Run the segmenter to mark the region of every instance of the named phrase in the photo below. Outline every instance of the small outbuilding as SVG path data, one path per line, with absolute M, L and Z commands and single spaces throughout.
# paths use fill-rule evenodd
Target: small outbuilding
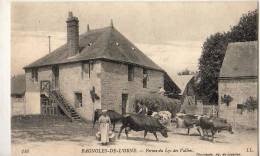
M 257 113 L 256 109 L 258 108 L 258 71 L 258 41 L 251 41 L 249 42 L 242 42 L 230 43 L 227 48 L 225 56 L 220 72 L 219 80 L 218 84 L 219 104 L 219 116 L 225 118 L 236 126 L 243 126 L 257 128 Z

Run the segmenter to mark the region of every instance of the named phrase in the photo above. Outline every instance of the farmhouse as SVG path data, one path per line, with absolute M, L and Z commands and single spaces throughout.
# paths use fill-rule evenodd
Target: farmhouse
M 128 111 L 128 101 L 133 95 L 141 93 L 158 92 L 159 88 L 164 86 L 164 71 L 144 54 L 115 28 L 112 22 L 110 26 L 104 28 L 92 30 L 87 25 L 88 31 L 79 36 L 79 20 L 70 11 L 67 20 L 67 43 L 45 56 L 25 67 L 26 79 L 26 114 L 47 114 L 49 115 L 64 114 L 75 120 L 82 118 L 88 120 L 92 120 L 94 109 L 110 109 L 118 112 L 124 114 Z
M 252 41 L 250 42 L 244 42 L 230 43 L 227 48 L 224 60 L 221 68 L 218 86 L 219 100 L 219 113 L 220 117 L 226 118 L 235 125 L 240 125 L 248 127 L 257 127 L 257 111 L 245 109 L 246 103 L 252 99 L 257 99 L 258 73 L 257 64 L 258 60 L 258 56 L 257 41 Z

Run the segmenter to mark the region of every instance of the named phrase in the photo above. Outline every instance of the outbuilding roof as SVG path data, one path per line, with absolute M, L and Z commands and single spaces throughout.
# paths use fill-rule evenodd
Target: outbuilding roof
M 241 42 L 229 43 L 226 52 L 225 56 L 220 72 L 220 78 L 234 78 L 253 77 L 257 77 L 258 73 L 257 65 L 258 57 L 258 47 L 257 49 L 258 42 L 256 41 L 251 41 L 249 42 Z
M 24 68 L 30 68 L 58 64 L 76 62 L 90 60 L 98 60 L 96 59 L 111 61 L 119 62 L 121 63 L 132 64 L 152 69 L 164 71 L 156 64 L 142 52 L 132 43 L 118 31 L 113 27 L 109 26 L 111 27 L 107 27 L 99 29 L 91 30 L 85 33 L 80 35 L 79 43 L 79 47 L 80 53 L 72 57 L 67 57 L 69 56 L 69 52 L 66 44 L 60 47 L 49 54 L 39 59 Z
M 21 75 L 17 75 L 12 77 L 11 80 L 11 93 L 12 97 L 14 95 L 24 95 L 25 91 L 25 75 L 23 74 Z
M 176 76 L 172 75 L 170 76 L 177 85 L 180 90 L 180 94 L 182 95 L 186 87 L 186 86 L 190 80 L 195 76 L 193 75 L 180 75 Z

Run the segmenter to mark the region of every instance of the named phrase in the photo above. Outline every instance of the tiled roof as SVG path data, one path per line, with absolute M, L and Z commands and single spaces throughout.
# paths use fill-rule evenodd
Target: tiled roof
M 258 50 L 257 45 L 258 47 L 258 42 L 256 41 L 252 41 L 248 42 L 240 42 L 230 43 L 227 48 L 225 56 L 220 72 L 220 78 L 227 78 L 246 77 L 256 77 L 258 72 L 257 66 L 258 56 Z
M 57 64 L 75 62 L 90 60 L 102 59 L 105 60 L 138 65 L 140 66 L 162 71 L 162 69 L 143 53 L 126 38 L 119 32 L 113 27 L 104 27 L 106 28 L 91 30 L 81 35 L 80 36 L 79 44 L 80 49 L 80 53 L 72 57 L 68 57 L 69 52 L 66 44 L 60 47 L 49 54 L 41 58 L 25 67 L 26 68 L 38 67 L 43 66 Z

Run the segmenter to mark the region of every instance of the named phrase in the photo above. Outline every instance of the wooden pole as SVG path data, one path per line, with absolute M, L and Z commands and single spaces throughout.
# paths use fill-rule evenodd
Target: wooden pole
M 51 53 L 51 45 L 50 40 L 51 36 L 48 36 L 49 42 L 49 53 Z

